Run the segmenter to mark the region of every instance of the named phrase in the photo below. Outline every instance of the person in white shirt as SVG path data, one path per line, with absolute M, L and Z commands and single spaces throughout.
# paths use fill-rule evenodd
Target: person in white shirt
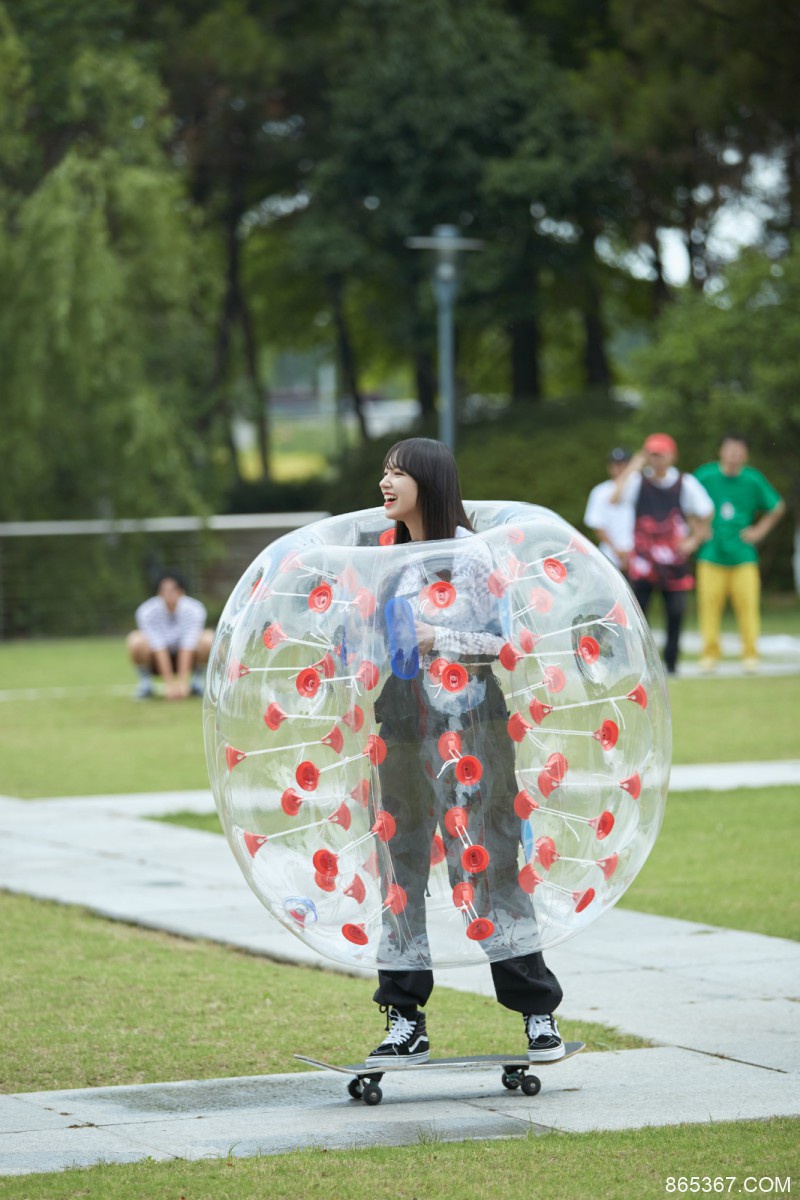
M 214 637 L 213 630 L 205 628 L 206 610 L 202 602 L 186 595 L 186 585 L 178 572 L 170 571 L 162 574 L 157 583 L 156 595 L 139 605 L 135 614 L 137 628 L 127 636 L 128 654 L 140 677 L 135 695 L 137 699 L 148 699 L 153 693 L 153 676 L 160 676 L 164 682 L 164 693 L 167 699 L 176 700 L 203 694 L 203 668 L 208 660 Z
M 597 534 L 600 550 L 623 574 L 627 574 L 629 557 L 633 546 L 634 510 L 630 503 L 612 503 L 611 498 L 614 492 L 617 479 L 631 458 L 630 452 L 617 446 L 608 455 L 607 466 L 609 478 L 593 487 L 588 497 L 583 523 Z
M 487 765 L 479 794 L 459 801 L 484 823 L 488 868 L 471 879 L 478 911 L 492 898 L 494 906 L 485 936 L 500 936 L 494 922 L 524 927 L 532 941 L 536 930 L 533 908 L 518 882 L 519 823 L 513 805 L 516 783 L 514 753 L 507 732 L 508 708 L 492 666 L 504 645 L 488 580 L 492 567 L 491 555 L 474 534 L 462 502 L 454 455 L 439 441 L 413 437 L 396 444 L 387 455 L 380 484 L 386 517 L 395 523 L 395 544 L 460 539 L 462 548 L 445 572 L 434 578 L 453 589 L 447 623 L 421 608 L 420 588 L 427 580 L 412 557 L 390 582 L 390 605 L 401 604 L 413 625 L 414 650 L 408 670 L 391 674 L 374 705 L 387 756 L 378 768 L 382 807 L 396 822 L 390 863 L 383 868 L 406 895 L 402 931 L 385 926 L 387 958 L 395 946 L 400 960 L 397 970 L 380 969 L 374 1000 L 387 1014 L 386 1036 L 366 1060 L 371 1063 L 427 1061 L 430 1050 L 424 1009 L 434 984 L 427 938 L 425 902 L 433 837 L 438 824 L 448 845 L 453 837 L 445 818 L 455 799 L 455 778 L 430 773 L 430 748 L 443 735 L 459 727 L 467 743 Z M 539 951 L 514 953 L 490 964 L 498 1003 L 523 1015 L 529 1061 L 553 1061 L 566 1053 L 553 1012 L 563 998 L 561 986 Z M 458 655 L 470 682 L 453 697 L 431 682 L 431 669 L 438 657 Z
M 687 594 L 695 586 L 690 557 L 709 537 L 714 504 L 704 487 L 693 475 L 681 473 L 675 466 L 678 450 L 675 440 L 667 433 L 655 433 L 648 436 L 641 451 L 634 455 L 617 480 L 611 503 L 632 505 L 634 512 L 634 545 L 629 560 L 629 582 L 644 614 L 655 589 L 662 593 L 666 618 L 666 639 L 663 655 L 668 673 L 674 674 L 677 668 L 680 636 Z

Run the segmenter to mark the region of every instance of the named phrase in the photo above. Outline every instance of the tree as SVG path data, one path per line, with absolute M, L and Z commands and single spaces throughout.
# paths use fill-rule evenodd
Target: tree
M 157 80 L 123 50 L 113 55 L 86 49 L 71 62 L 60 137 L 63 150 L 33 188 L 16 187 L 4 195 L 0 249 L 0 343 L 5 367 L 0 381 L 5 466 L 0 478 L 0 510 L 5 518 L 132 515 L 169 511 L 201 511 L 206 503 L 195 474 L 209 450 L 187 436 L 190 400 L 202 365 L 204 334 L 201 296 L 214 285 L 205 274 L 195 240 L 196 222 L 178 176 L 162 149 L 169 129 L 162 114 L 166 100 Z M 1 28 L 0 55 L 17 57 L 16 92 L 25 85 L 24 54 L 6 19 Z M 29 85 L 24 117 L 31 121 L 37 92 Z M 2 146 L 18 144 L 10 132 Z M 23 163 L 15 178 L 28 178 Z

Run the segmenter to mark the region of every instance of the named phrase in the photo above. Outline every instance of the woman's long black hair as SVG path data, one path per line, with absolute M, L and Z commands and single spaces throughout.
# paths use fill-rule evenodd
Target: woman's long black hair
M 432 540 L 455 537 L 457 526 L 473 531 L 463 505 L 457 468 L 452 452 L 442 443 L 429 438 L 409 438 L 395 444 L 388 452 L 384 461 L 384 470 L 390 465 L 399 468 L 417 482 L 425 539 Z M 407 527 L 402 521 L 396 521 L 395 545 L 410 542 L 411 538 Z

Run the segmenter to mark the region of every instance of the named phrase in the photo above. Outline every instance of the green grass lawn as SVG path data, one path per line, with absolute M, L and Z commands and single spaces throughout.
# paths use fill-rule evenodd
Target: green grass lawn
M 705 1194 L 769 1194 L 766 1185 L 759 1191 L 758 1180 L 772 1181 L 775 1195 L 787 1194 L 786 1179 L 791 1177 L 792 1195 L 800 1175 L 800 1121 L 788 1119 L 679 1126 L 587 1135 L 558 1133 L 542 1136 L 446 1144 L 426 1135 L 421 1113 L 420 1143 L 408 1147 L 342 1151 L 312 1150 L 271 1157 L 194 1162 L 145 1162 L 122 1166 L 105 1165 L 57 1174 L 0 1179 L 0 1200 L 276 1200 L 481 1200 L 485 1197 L 545 1197 L 549 1200 L 657 1200 L 670 1194 L 668 1180 L 698 1178 L 698 1191 L 704 1179 L 720 1179 L 723 1191 L 707 1189 Z
M 341 1061 L 360 1060 L 380 1039 L 384 1021 L 372 999 L 374 980 L 278 963 L 228 947 L 145 930 L 98 917 L 79 909 L 0 893 L 0 922 L 3 928 L 4 969 L 0 991 L 0 1017 L 4 1031 L 13 1030 L 0 1059 L 1 1093 L 249 1075 L 306 1070 L 291 1054 L 323 1038 L 326 1057 Z M 491 1053 L 525 1045 L 520 1017 L 487 998 L 437 987 L 429 1009 L 430 1032 L 439 1056 Z M 563 1032 L 567 1039 L 585 1041 L 595 1051 L 645 1045 L 641 1039 L 622 1035 L 599 1024 L 565 1021 Z
M 722 792 L 673 793 L 669 798 L 663 827 L 645 865 L 622 901 L 624 908 L 793 939 L 800 939 L 800 904 L 796 884 L 798 797 L 797 788 L 780 787 Z
M 0 793 L 26 798 L 49 796 L 200 789 L 208 785 L 203 753 L 200 703 L 194 700 L 173 704 L 157 699 L 140 704 L 109 689 L 134 688 L 135 678 L 125 660 L 124 643 L 105 638 L 68 641 L 0 644 L 0 691 L 5 696 L 18 689 L 21 698 L 0 701 Z M 797 714 L 800 710 L 800 675 L 779 677 L 696 679 L 675 678 L 670 684 L 675 762 L 683 763 L 793 758 L 798 755 Z M 59 687 L 86 689 L 63 697 L 28 698 L 30 689 Z

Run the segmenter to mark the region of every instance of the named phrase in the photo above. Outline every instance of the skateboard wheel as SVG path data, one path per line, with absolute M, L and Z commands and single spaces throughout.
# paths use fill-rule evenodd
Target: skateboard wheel
M 541 1089 L 541 1081 L 536 1075 L 525 1075 L 522 1079 L 521 1086 L 524 1093 L 529 1096 L 537 1095 Z
M 378 1084 L 370 1083 L 363 1088 L 363 1102 L 371 1107 L 377 1105 L 381 1102 L 383 1094 L 381 1089 Z
M 502 1080 L 503 1086 L 510 1090 L 517 1090 L 520 1086 L 520 1078 L 518 1072 L 508 1072 L 504 1071 L 502 1074 Z
M 347 1088 L 348 1092 L 352 1099 L 357 1100 L 362 1099 L 364 1089 L 361 1082 L 357 1077 L 348 1082 Z

